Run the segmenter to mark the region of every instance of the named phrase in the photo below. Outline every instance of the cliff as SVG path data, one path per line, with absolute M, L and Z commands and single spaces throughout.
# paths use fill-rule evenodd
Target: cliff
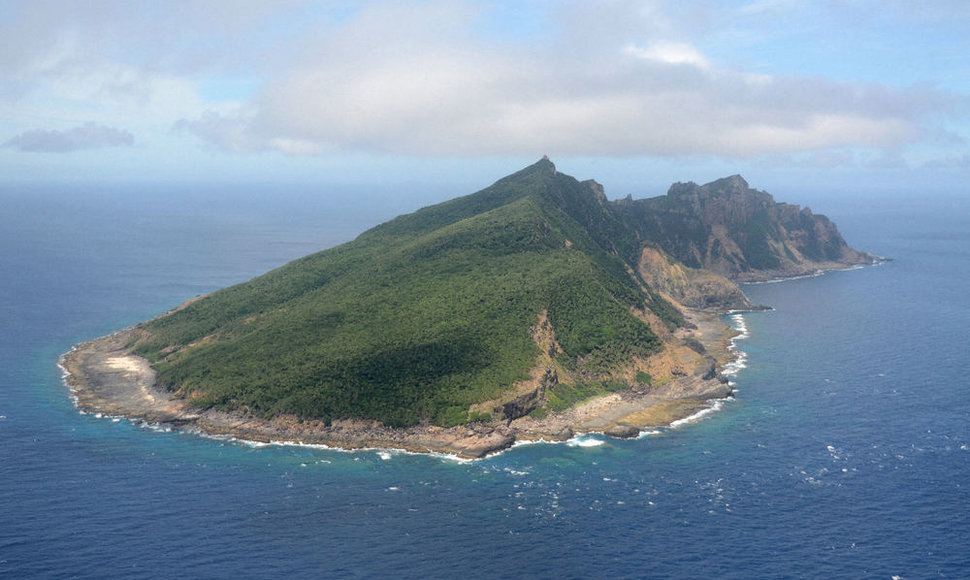
M 627 199 L 613 202 L 617 213 L 624 216 L 641 238 L 652 242 L 686 266 L 708 270 L 736 281 L 749 281 L 805 275 L 820 270 L 872 263 L 874 256 L 850 248 L 834 224 L 826 216 L 813 214 L 810 209 L 775 201 L 770 194 L 751 188 L 741 176 L 736 175 L 701 185 L 691 182 L 673 184 L 665 196 L 638 200 Z

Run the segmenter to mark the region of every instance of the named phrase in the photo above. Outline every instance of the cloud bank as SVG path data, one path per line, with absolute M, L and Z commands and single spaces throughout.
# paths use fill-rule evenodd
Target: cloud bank
M 705 155 L 740 158 L 847 147 L 896 148 L 926 136 L 925 118 L 946 106 L 944 97 L 929 90 L 891 89 L 878 85 L 746 73 L 716 66 L 696 45 L 666 38 L 656 23 L 626 37 L 622 32 L 575 41 L 585 33 L 595 34 L 602 16 L 575 6 L 563 19 L 553 39 L 541 44 L 494 42 L 476 32 L 481 14 L 465 6 L 425 3 L 421 12 L 395 3 L 375 3 L 339 24 L 318 26 L 300 42 L 299 58 L 272 76 L 240 114 L 210 112 L 178 123 L 178 127 L 232 152 L 274 150 L 290 153 L 357 151 L 413 155 L 497 155 L 660 156 Z M 629 9 L 627 26 L 656 17 Z
M 23 132 L 6 141 L 2 146 L 26 152 L 67 153 L 81 150 L 108 147 L 131 147 L 134 143 L 134 137 L 130 132 L 123 130 L 91 123 L 65 131 L 36 129 Z
M 792 37 L 815 38 L 828 18 L 853 23 L 860 12 L 889 15 L 909 4 L 893 0 L 893 10 L 875 10 L 881 3 L 859 0 L 850 8 L 799 0 L 728 3 L 683 3 L 661 0 L 632 0 L 505 3 L 462 1 L 314 0 L 267 3 L 254 0 L 180 0 L 159 4 L 94 0 L 81 6 L 61 0 L 13 2 L 0 21 L 0 114 L 19 119 L 23 103 L 30 103 L 36 118 L 106 119 L 161 141 L 185 143 L 190 135 L 229 155 L 277 152 L 294 155 L 379 154 L 414 156 L 461 156 L 714 157 L 733 160 L 768 156 L 837 159 L 869 158 L 951 138 L 950 148 L 962 145 L 962 138 L 945 129 L 950 115 L 965 121 L 968 100 L 933 86 L 846 80 L 852 75 L 824 77 L 794 68 L 766 72 L 755 62 L 726 57 L 726 46 L 745 45 L 773 50 Z M 92 147 L 132 145 L 132 133 L 90 123 L 68 131 L 42 131 L 19 125 L 4 146 L 27 151 L 72 151 Z M 891 23 L 902 31 L 913 26 L 936 30 L 958 10 L 952 7 L 938 15 L 913 8 Z M 847 154 L 848 150 L 867 150 L 865 156 Z

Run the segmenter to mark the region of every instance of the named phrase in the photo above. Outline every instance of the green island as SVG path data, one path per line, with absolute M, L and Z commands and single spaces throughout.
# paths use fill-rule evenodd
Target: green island
M 386 447 L 478 457 L 525 439 L 562 440 L 590 430 L 628 438 L 646 427 L 668 424 L 731 392 L 718 369 L 731 359 L 730 331 L 716 316 L 729 310 L 754 308 L 734 282 L 795 276 L 873 262 L 874 256 L 850 249 L 829 219 L 793 205 L 778 203 L 736 175 L 704 185 L 677 183 L 662 197 L 609 201 L 598 183 L 566 176 L 546 158 L 478 192 L 403 215 L 363 233 L 353 241 L 291 262 L 252 280 L 189 301 L 158 318 L 76 347 L 61 359 L 81 409 L 181 425 L 263 441 L 291 441 L 347 447 Z

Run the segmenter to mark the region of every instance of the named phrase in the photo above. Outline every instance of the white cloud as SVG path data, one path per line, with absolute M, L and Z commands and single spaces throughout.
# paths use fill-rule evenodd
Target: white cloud
M 6 141 L 2 146 L 28 152 L 67 153 L 80 150 L 107 147 L 131 147 L 134 143 L 134 137 L 129 131 L 89 123 L 66 131 L 54 130 L 42 130 L 36 129 L 23 132 Z
M 68 2 L 40 0 L 19 4 L 0 30 L 0 98 L 43 116 L 42 101 L 49 117 L 129 127 L 141 136 L 151 130 L 175 128 L 231 153 L 278 151 L 296 156 L 348 152 L 436 155 L 716 156 L 735 159 L 856 147 L 895 150 L 933 134 L 934 116 L 947 110 L 950 99 L 930 89 L 902 90 L 876 85 L 760 74 L 728 67 L 689 25 L 705 21 L 701 7 L 683 8 L 672 2 L 619 0 L 597 5 L 579 0 L 549 3 L 548 32 L 537 39 L 488 34 L 489 4 L 432 0 L 415 4 L 389 1 L 263 3 L 259 2 L 181 1 L 150 8 L 116 0 L 98 0 L 81 9 Z M 258 89 L 235 103 L 204 99 L 200 86 L 217 76 L 241 78 Z M 764 0 L 748 4 L 747 11 L 777 12 L 791 5 L 791 0 Z
M 173 124 L 172 129 L 176 132 L 188 132 L 200 137 L 207 142 L 223 150 L 234 153 L 253 153 L 276 148 L 284 151 L 284 147 L 274 147 L 274 141 L 267 142 L 256 137 L 252 134 L 251 123 L 244 115 L 224 116 L 217 111 L 207 110 L 198 119 L 192 120 L 182 119 Z
M 540 47 L 491 43 L 475 34 L 475 11 L 450 8 L 451 4 L 421 4 L 431 14 L 390 3 L 373 3 L 361 14 L 302 41 L 303 59 L 270 80 L 245 115 L 232 121 L 245 128 L 246 139 L 262 148 L 311 152 L 342 150 L 424 155 L 533 155 L 538 153 L 619 156 L 706 154 L 737 158 L 847 146 L 897 147 L 920 137 L 923 114 L 937 106 L 932 95 L 828 81 L 755 75 L 717 67 L 693 44 L 656 38 L 600 37 L 575 45 L 576 29 L 587 23 L 595 31 L 596 23 L 572 22 L 561 31 L 561 41 Z M 183 126 L 223 143 L 225 134 L 204 130 L 189 120 Z
M 700 51 L 689 44 L 680 42 L 655 43 L 645 49 L 632 44 L 626 46 L 624 52 L 637 57 L 665 64 L 674 65 L 684 64 L 704 69 L 710 68 L 710 64 Z

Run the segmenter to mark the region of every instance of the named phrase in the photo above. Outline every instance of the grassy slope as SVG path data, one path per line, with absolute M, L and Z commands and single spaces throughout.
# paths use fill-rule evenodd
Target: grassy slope
M 562 349 L 557 362 L 596 377 L 630 355 L 646 356 L 662 347 L 647 325 L 629 313 L 631 307 L 652 304 L 672 326 L 680 321 L 669 305 L 642 292 L 628 274 L 621 256 L 635 251 L 636 241 L 598 200 L 588 185 L 557 173 L 551 163 L 544 160 L 480 192 L 402 216 L 362 234 L 356 241 L 297 260 L 251 281 L 215 293 L 169 315 L 145 324 L 147 338 L 136 345 L 136 352 L 154 361 L 161 382 L 190 395 L 199 405 L 249 409 L 264 416 L 286 413 L 328 420 L 351 417 L 375 418 L 391 425 L 410 425 L 424 419 L 447 425 L 466 421 L 468 405 L 498 396 L 515 381 L 525 378 L 539 353 L 530 333 L 540 311 L 546 310 Z

